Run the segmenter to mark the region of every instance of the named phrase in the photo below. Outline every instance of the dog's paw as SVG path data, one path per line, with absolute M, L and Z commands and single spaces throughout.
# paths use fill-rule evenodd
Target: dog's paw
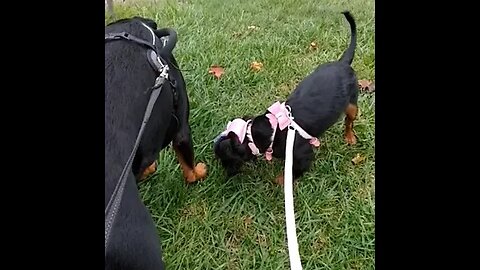
M 195 175 L 198 181 L 199 180 L 205 178 L 207 174 L 207 168 L 206 164 L 202 163 L 198 163 L 195 168 L 194 171 Z
M 319 148 L 320 146 L 320 140 L 317 138 L 313 138 L 310 140 L 310 144 L 314 146 L 315 148 Z
M 285 185 L 284 184 L 284 176 L 283 174 L 278 176 L 277 176 L 275 180 L 275 183 L 281 186 Z
M 145 169 L 140 178 L 140 181 L 142 181 L 147 178 L 147 177 L 155 172 L 157 168 L 157 163 L 155 160 L 150 166 Z
M 351 133 L 347 133 L 345 136 L 345 140 L 348 145 L 353 145 L 357 143 L 357 139 L 354 133 L 352 131 Z
M 184 175 L 186 182 L 191 183 L 195 182 L 196 180 L 195 173 L 193 171 L 193 170 L 187 173 L 184 173 Z
M 203 163 L 198 163 L 192 171 L 190 171 L 185 175 L 184 175 L 187 182 L 190 183 L 197 182 L 195 181 L 200 180 L 206 177 L 207 172 L 207 168 L 205 164 Z

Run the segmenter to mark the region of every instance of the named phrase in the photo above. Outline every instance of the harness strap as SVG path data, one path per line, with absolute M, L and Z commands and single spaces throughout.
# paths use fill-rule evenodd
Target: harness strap
M 126 32 L 119 32 L 117 33 L 109 33 L 105 34 L 105 41 L 116 40 L 123 39 L 135 42 L 148 47 L 154 51 L 157 51 L 157 47 L 154 45 L 142 39 L 136 37 Z
M 135 42 L 141 45 L 143 45 L 149 48 L 147 51 L 147 60 L 154 70 L 158 72 L 162 72 L 163 68 L 167 65 L 167 61 L 160 56 L 159 50 L 156 44 L 156 39 L 157 39 L 153 30 L 142 22 L 141 22 L 144 27 L 148 29 L 152 36 L 152 43 L 150 43 L 126 32 L 121 32 L 109 33 L 105 34 L 105 42 L 122 39 Z M 171 85 L 174 98 L 174 107 L 178 106 L 178 94 L 176 90 L 177 85 L 176 80 L 171 80 L 167 77 Z M 161 45 L 165 48 L 170 39 L 167 37 L 160 37 Z M 162 29 L 161 34 L 176 34 L 169 29 Z M 156 84 L 157 86 L 158 79 L 157 77 Z
M 251 119 L 247 121 L 247 123 L 246 136 L 249 141 L 248 145 L 251 150 L 253 155 L 257 156 L 261 156 L 262 154 L 258 148 L 255 144 L 253 140 L 252 132 L 251 131 L 252 121 Z

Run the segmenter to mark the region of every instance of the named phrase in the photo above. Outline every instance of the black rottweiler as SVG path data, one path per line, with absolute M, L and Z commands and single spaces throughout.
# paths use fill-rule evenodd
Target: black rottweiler
M 112 226 L 108 244 L 105 251 L 105 269 L 163 269 L 163 263 L 160 243 L 154 223 L 147 209 L 140 199 L 136 182 L 145 177 L 145 171 L 151 171 L 152 165 L 158 159 L 159 151 L 172 143 L 187 182 L 193 182 L 206 176 L 206 167 L 202 162 L 194 166 L 194 157 L 189 122 L 189 103 L 183 77 L 171 52 L 176 42 L 176 35 L 169 37 L 165 45 L 161 39 L 165 34 L 165 29 L 159 29 L 153 20 L 137 17 L 117 21 L 106 26 L 104 34 L 125 32 L 138 38 L 151 43 L 156 39 L 161 58 L 169 65 L 168 78 L 163 85 L 134 158 L 131 171 L 128 176 L 120 205 Z M 105 43 L 105 208 L 106 208 L 134 146 L 152 90 L 159 72 L 151 66 L 147 57 L 147 47 L 129 40 L 116 40 Z
M 356 144 L 356 139 L 353 129 L 353 123 L 357 114 L 358 85 L 355 73 L 351 66 L 354 56 L 356 44 L 356 22 L 349 12 L 342 12 L 351 26 L 351 43 L 339 61 L 322 64 L 301 82 L 287 100 L 283 109 L 289 106 L 295 122 L 312 137 L 317 137 L 321 135 L 339 119 L 345 111 L 345 139 L 348 144 Z M 277 124 L 283 120 L 275 119 L 271 122 L 272 111 L 267 110 L 264 114 L 250 119 L 237 119 L 216 139 L 213 150 L 227 171 L 228 176 L 232 176 L 238 173 L 244 162 L 251 160 L 262 153 L 279 158 L 284 159 L 286 142 L 287 129 L 277 128 Z M 293 155 L 293 176 L 295 180 L 310 168 L 313 157 L 312 142 L 296 133 Z M 278 183 L 283 184 L 283 174 L 276 179 Z

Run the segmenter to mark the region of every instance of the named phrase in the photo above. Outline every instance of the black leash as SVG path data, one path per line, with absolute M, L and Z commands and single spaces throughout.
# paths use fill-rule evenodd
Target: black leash
M 105 252 L 106 252 L 111 229 L 120 205 L 128 176 L 131 169 L 132 163 L 141 140 L 144 131 L 156 101 L 161 92 L 162 86 L 166 79 L 167 69 L 166 67 L 159 77 L 160 78 L 159 86 L 153 89 L 146 109 L 141 127 L 136 139 L 135 144 L 133 149 L 121 174 L 120 179 L 115 188 L 105 211 Z
M 168 78 L 168 73 L 169 69 L 168 65 L 162 63 L 157 47 L 153 44 L 125 32 L 118 33 L 113 33 L 105 34 L 105 42 L 115 40 L 125 39 L 148 47 L 156 53 L 156 59 L 159 64 L 155 62 L 155 69 L 160 72 L 160 75 L 156 78 L 154 86 L 151 88 L 152 90 L 146 110 L 144 114 L 143 120 L 135 142 L 134 147 L 123 169 L 118 182 L 112 194 L 105 210 L 105 254 L 106 254 L 110 236 L 113 225 L 120 206 L 123 195 L 129 172 L 131 171 L 132 164 L 138 148 L 147 123 L 148 122 L 157 99 L 161 92 L 163 84 Z M 155 43 L 155 36 L 153 36 L 153 43 Z M 151 29 L 144 25 L 148 30 L 152 31 Z

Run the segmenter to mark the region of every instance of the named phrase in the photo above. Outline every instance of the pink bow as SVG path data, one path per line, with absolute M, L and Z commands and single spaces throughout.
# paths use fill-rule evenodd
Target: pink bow
M 229 132 L 234 132 L 237 136 L 239 139 L 240 143 L 243 143 L 246 133 L 247 126 L 247 122 L 245 120 L 238 118 L 236 118 L 228 123 L 227 126 L 226 130 L 222 132 L 221 136 L 227 136 Z
M 282 130 L 289 126 L 291 122 L 291 120 L 289 117 L 289 112 L 285 106 L 285 103 L 281 103 L 277 101 L 272 105 L 268 108 L 268 110 L 271 114 L 266 115 L 268 118 L 272 127 L 276 127 L 277 123 L 281 131 Z

